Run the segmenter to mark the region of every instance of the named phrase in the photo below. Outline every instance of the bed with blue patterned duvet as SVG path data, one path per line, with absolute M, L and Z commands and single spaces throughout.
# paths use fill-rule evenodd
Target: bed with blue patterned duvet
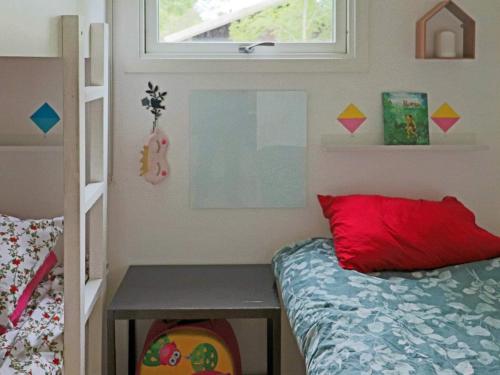
M 500 258 L 430 271 L 412 272 L 386 272 L 367 275 L 352 271 L 343 270 L 337 263 L 331 239 L 311 239 L 282 249 L 274 256 L 273 267 L 289 320 L 306 363 L 308 375 L 361 374 L 431 374 L 446 375 L 459 374 L 500 375 Z

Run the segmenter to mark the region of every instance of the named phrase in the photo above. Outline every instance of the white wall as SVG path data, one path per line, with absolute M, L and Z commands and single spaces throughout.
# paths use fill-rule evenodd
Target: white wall
M 60 54 L 59 36 L 60 24 L 58 16 L 72 14 L 76 14 L 78 10 L 78 0 L 60 0 L 44 1 L 22 0 L 3 0 L 0 5 L 0 56 L 24 56 L 55 57 Z
M 448 194 L 457 196 L 476 212 L 480 223 L 500 234 L 500 205 L 498 201 L 499 171 L 500 127 L 500 51 L 498 40 L 500 29 L 500 2 L 495 0 L 463 0 L 459 2 L 478 20 L 477 61 L 445 62 L 418 61 L 414 59 L 415 21 L 435 4 L 435 0 L 372 0 L 370 15 L 370 67 L 367 73 L 275 73 L 271 74 L 241 73 L 140 73 L 128 71 L 138 56 L 138 0 L 115 1 L 114 16 L 114 173 L 110 196 L 110 250 L 111 292 L 115 289 L 129 264 L 220 263 L 252 263 L 269 262 L 275 251 L 285 244 L 312 236 L 328 236 L 328 225 L 322 217 L 315 197 L 316 193 L 375 193 L 436 199 Z M 307 91 L 309 99 L 308 201 L 305 209 L 192 210 L 189 206 L 189 93 L 196 89 L 286 89 Z M 429 92 L 431 113 L 446 100 L 464 117 L 449 136 L 475 133 L 479 141 L 491 145 L 491 151 L 472 153 L 326 153 L 320 149 L 321 134 L 345 134 L 345 130 L 334 120 L 347 104 L 354 101 L 368 116 L 368 121 L 360 131 L 360 136 L 382 138 L 383 126 L 380 94 L 389 90 L 411 90 Z M 148 80 L 153 81 L 169 92 L 166 112 L 160 123 L 172 140 L 168 155 L 172 174 L 162 185 L 152 187 L 139 177 L 139 152 L 150 128 L 151 118 L 139 103 Z M 263 335 L 264 326 L 254 322 L 240 322 L 236 326 L 241 342 L 246 373 L 263 372 L 265 347 Z M 283 375 L 303 374 L 301 361 L 289 332 L 285 330 L 283 353 Z M 431 124 L 433 136 L 439 136 L 439 129 Z M 241 70 L 251 67 L 251 63 L 240 63 Z M 126 355 L 123 347 L 119 356 Z M 127 363 L 121 356 L 120 364 Z
M 60 15 L 80 15 L 84 34 L 85 45 L 84 50 L 88 57 L 88 31 L 90 23 L 104 22 L 106 15 L 106 0 L 52 0 L 48 1 L 32 0 L 1 0 L 0 5 L 0 56 L 34 57 L 56 57 L 61 55 L 60 34 Z

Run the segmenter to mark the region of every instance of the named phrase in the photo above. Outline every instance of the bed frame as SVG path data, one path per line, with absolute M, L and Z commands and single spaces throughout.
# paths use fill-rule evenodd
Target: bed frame
M 70 375 L 101 374 L 103 367 L 103 337 L 104 307 L 107 267 L 107 202 L 108 180 L 108 133 L 109 81 L 108 28 L 107 24 L 91 24 L 89 36 L 90 40 L 90 56 L 86 65 L 83 52 L 83 40 L 79 16 L 62 16 L 63 103 L 63 115 L 64 133 L 63 137 L 64 171 L 64 213 L 65 221 L 64 244 L 64 321 L 64 373 Z M 86 271 L 86 248 L 89 248 L 89 280 L 85 281 Z M 86 346 L 86 341 L 92 344 Z
M 90 51 L 88 60 L 84 56 L 84 45 L 82 27 L 79 16 L 61 16 L 61 55 L 58 59 L 63 68 L 62 90 L 63 96 L 63 145 L 0 145 L 2 167 L 0 171 L 2 192 L 0 199 L 0 207 L 5 213 L 20 217 L 51 217 L 60 215 L 63 209 L 65 219 L 63 249 L 64 275 L 64 373 L 68 375 L 101 374 L 103 370 L 103 339 L 104 306 L 107 270 L 107 223 L 109 96 L 109 62 L 108 43 L 109 33 L 107 24 L 91 24 L 89 33 Z M 86 280 L 86 254 L 88 258 L 88 280 Z

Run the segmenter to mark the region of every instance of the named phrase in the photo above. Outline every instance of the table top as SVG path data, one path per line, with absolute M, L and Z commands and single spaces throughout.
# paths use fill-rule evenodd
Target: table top
M 270 317 L 280 312 L 280 306 L 271 265 L 190 265 L 188 266 L 130 266 L 107 310 L 113 313 L 115 319 L 162 319 L 243 318 L 257 318 Z

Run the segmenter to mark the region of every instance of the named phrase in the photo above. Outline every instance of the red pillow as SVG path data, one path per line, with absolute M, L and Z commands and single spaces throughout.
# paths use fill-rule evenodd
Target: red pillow
M 376 196 L 358 195 L 334 197 L 318 195 L 325 217 L 329 219 L 337 257 L 341 266 L 345 269 L 352 269 L 361 272 L 369 272 L 385 270 L 407 270 L 430 269 L 488 259 L 500 256 L 500 238 L 475 225 L 475 215 L 454 197 L 446 197 L 441 202 Z

